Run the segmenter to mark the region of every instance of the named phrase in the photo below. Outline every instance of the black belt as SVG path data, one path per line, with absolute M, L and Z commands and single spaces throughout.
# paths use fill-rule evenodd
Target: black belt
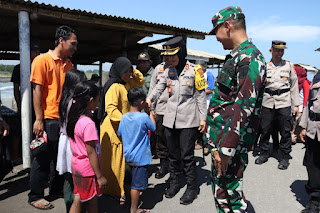
M 309 113 L 310 120 L 315 121 L 320 121 L 320 113 L 316 113 L 310 110 Z
M 290 88 L 277 90 L 272 90 L 268 88 L 266 88 L 265 91 L 267 93 L 271 95 L 271 96 L 276 95 L 280 95 L 289 91 L 290 91 Z

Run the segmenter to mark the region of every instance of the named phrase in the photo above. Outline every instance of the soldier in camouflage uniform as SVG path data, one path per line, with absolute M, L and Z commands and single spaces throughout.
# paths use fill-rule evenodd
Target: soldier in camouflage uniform
M 210 143 L 213 147 L 212 152 L 212 158 L 213 162 L 212 171 L 212 187 L 216 205 L 218 212 L 247 212 L 247 203 L 243 193 L 243 174 L 248 162 L 248 151 L 256 137 L 258 117 L 262 100 L 263 87 L 263 80 L 265 73 L 266 64 L 263 55 L 249 39 L 246 33 L 245 21 L 245 17 L 242 11 L 239 7 L 227 7 L 212 17 L 213 28 L 210 34 L 216 35 L 217 40 L 222 43 L 223 47 L 231 50 L 231 56 L 225 63 L 221 71 L 219 71 L 214 92 L 210 102 L 207 118 Z

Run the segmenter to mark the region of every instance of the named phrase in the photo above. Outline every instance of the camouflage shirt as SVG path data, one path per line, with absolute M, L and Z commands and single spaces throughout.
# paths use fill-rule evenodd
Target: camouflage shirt
M 263 93 L 263 84 L 265 76 L 266 66 L 265 59 L 261 53 L 249 39 L 232 50 L 231 55 L 232 57 L 228 59 L 219 73 L 217 78 L 214 92 L 210 102 L 207 118 L 209 128 L 208 129 L 210 136 L 209 142 L 222 153 L 229 156 L 233 156 L 237 152 L 247 152 L 247 148 L 253 143 L 258 125 L 259 116 Z

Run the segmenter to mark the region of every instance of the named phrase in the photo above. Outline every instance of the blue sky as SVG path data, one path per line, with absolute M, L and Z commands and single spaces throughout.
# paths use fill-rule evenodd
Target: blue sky
M 212 27 L 211 20 L 212 16 L 220 10 L 228 6 L 240 6 L 246 15 L 247 29 L 248 35 L 264 55 L 268 62 L 272 56 L 269 52 L 272 40 L 283 40 L 287 42 L 288 49 L 286 50 L 283 58 L 291 61 L 294 63 L 301 63 L 320 68 L 320 51 L 313 51 L 320 47 L 320 29 L 319 12 L 320 0 L 312 0 L 300 1 L 294 0 L 290 1 L 272 0 L 267 1 L 229 0 L 218 1 L 214 0 L 201 0 L 195 1 L 183 0 L 164 0 L 158 1 L 134 0 L 117 1 L 103 0 L 92 0 L 88 1 L 72 0 L 63 1 L 59 0 L 39 0 L 36 2 L 60 6 L 73 9 L 79 9 L 99 13 L 126 17 L 138 19 L 201 31 L 210 31 Z M 225 55 L 230 52 L 223 49 L 221 44 L 217 42 L 215 36 L 207 36 L 205 40 L 188 39 L 187 43 L 187 47 L 191 49 L 201 50 L 213 53 Z M 155 36 L 151 38 L 144 39 L 144 41 L 155 40 L 160 36 Z

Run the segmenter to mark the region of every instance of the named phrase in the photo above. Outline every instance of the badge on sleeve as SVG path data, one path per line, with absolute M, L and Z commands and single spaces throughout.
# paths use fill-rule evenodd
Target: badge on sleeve
M 197 90 L 202 90 L 209 86 L 208 85 L 205 77 L 204 76 L 204 75 L 201 65 L 198 65 L 194 67 L 195 73 L 195 86 Z
M 319 83 L 314 83 L 316 84 L 312 85 L 312 88 L 318 88 L 320 86 Z

